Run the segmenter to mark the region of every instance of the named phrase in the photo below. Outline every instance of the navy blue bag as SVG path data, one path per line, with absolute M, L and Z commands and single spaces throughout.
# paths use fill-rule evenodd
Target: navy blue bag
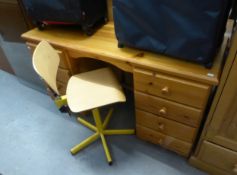
M 119 47 L 126 46 L 152 51 L 199 63 L 209 67 L 211 66 L 214 58 L 222 41 L 231 4 L 231 0 L 152 0 L 113 0 L 113 9 L 115 26 L 115 30 L 119 45 Z
M 102 24 L 107 21 L 107 5 L 106 0 L 22 0 L 23 4 L 28 14 L 33 20 L 33 22 L 37 25 L 39 29 L 43 29 L 45 25 L 49 24 L 72 25 L 80 25 L 85 32 L 89 35 L 93 34 L 95 26 L 99 21 Z

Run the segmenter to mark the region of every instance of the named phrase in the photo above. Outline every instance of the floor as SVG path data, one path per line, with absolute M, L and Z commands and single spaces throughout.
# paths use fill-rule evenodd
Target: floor
M 0 70 L 0 96 L 1 97 L 0 108 L 0 175 L 49 175 L 53 174 L 62 175 L 120 175 L 143 175 L 147 174 L 162 175 L 203 175 L 206 174 L 188 165 L 187 160 L 179 156 L 158 146 L 141 141 L 134 136 L 116 136 L 108 138 L 109 143 L 114 163 L 111 167 L 107 165 L 102 146 L 99 140 L 75 156 L 71 156 L 69 149 L 91 134 L 93 133 L 76 122 L 75 118 L 59 112 L 49 97 L 24 85 L 15 77 Z M 134 123 L 134 113 L 131 107 L 133 103 L 130 97 L 128 102 L 123 104 L 117 104 L 115 108 L 114 119 L 109 126 L 116 127 L 133 127 Z
M 0 44 L 0 69 L 1 69 L 12 74 L 14 74 L 14 72 L 11 66 L 10 65 L 8 60 L 6 56 L 5 55 L 5 54 Z

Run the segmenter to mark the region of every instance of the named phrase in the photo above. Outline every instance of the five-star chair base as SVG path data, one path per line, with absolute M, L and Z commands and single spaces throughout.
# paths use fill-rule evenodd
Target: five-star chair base
M 78 121 L 85 126 L 94 131 L 95 131 L 95 134 L 91 135 L 91 136 L 84 140 L 79 144 L 75 146 L 71 149 L 71 152 L 73 155 L 77 153 L 95 141 L 99 138 L 101 138 L 102 143 L 105 153 L 107 160 L 109 165 L 112 165 L 112 160 L 111 155 L 109 151 L 105 137 L 107 135 L 128 135 L 136 133 L 134 129 L 117 130 L 113 130 L 107 129 L 106 128 L 110 120 L 111 116 L 113 112 L 113 109 L 110 109 L 104 121 L 102 122 L 100 114 L 98 108 L 92 110 L 93 115 L 95 122 L 96 125 L 95 126 L 90 123 L 79 117 L 78 116 Z

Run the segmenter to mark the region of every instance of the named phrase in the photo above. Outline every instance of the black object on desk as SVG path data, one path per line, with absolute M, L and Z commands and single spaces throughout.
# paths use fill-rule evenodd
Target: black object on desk
M 44 29 L 45 25 L 49 24 L 66 25 L 80 25 L 83 31 L 88 35 L 92 35 L 96 26 L 99 22 L 104 23 L 102 22 L 107 22 L 107 5 L 106 0 L 23 0 L 23 3 L 28 14 L 33 20 L 40 30 Z
M 231 4 L 231 0 L 170 0 L 151 0 L 147 1 L 141 0 L 114 0 L 113 2 L 115 29 L 117 38 L 119 43 L 119 47 L 128 46 L 142 49 L 156 52 L 198 63 L 210 67 L 217 52 L 220 45 L 221 45 Z

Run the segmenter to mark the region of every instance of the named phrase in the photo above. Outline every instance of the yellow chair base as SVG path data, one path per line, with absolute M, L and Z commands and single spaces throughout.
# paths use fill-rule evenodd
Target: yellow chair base
M 109 164 L 110 165 L 112 164 L 112 160 L 107 144 L 105 137 L 105 135 L 123 135 L 134 134 L 136 130 L 132 129 L 122 130 L 107 130 L 106 128 L 112 115 L 113 109 L 110 109 L 103 123 L 102 123 L 100 115 L 99 110 L 98 108 L 94 109 L 92 111 L 96 126 L 95 126 L 90 123 L 79 117 L 78 116 L 78 120 L 79 122 L 95 132 L 96 133 L 92 135 L 86 139 L 82 141 L 82 142 L 71 149 L 71 152 L 73 155 L 77 153 L 81 150 L 86 147 L 90 144 L 96 140 L 100 137 L 102 142 L 103 147 L 105 152 L 106 157 Z
M 67 105 L 67 98 L 65 94 L 64 96 L 60 96 L 60 97 L 55 99 L 54 101 L 57 107 L 60 108 L 64 105 Z

